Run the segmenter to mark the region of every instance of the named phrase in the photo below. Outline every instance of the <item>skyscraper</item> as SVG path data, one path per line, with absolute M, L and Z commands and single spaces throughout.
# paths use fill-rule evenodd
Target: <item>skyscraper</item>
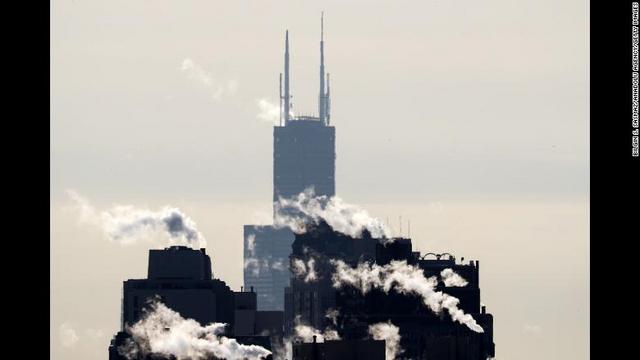
M 123 360 L 129 358 L 121 352 L 126 350 L 127 339 L 131 339 L 131 335 L 127 328 L 135 324 L 145 316 L 145 312 L 150 309 L 151 301 L 155 299 L 185 318 L 194 320 L 203 326 L 215 323 L 227 323 L 223 336 L 236 339 L 241 344 L 254 344 L 269 349 L 282 345 L 283 313 L 278 311 L 256 311 L 256 294 L 253 290 L 236 292 L 232 290 L 223 280 L 214 278 L 211 269 L 211 260 L 204 249 L 194 249 L 183 246 L 172 246 L 164 249 L 149 249 L 148 276 L 143 279 L 131 279 L 124 281 L 123 286 L 120 330 L 113 338 L 109 347 L 109 360 Z M 176 359 L 168 354 L 140 354 L 134 359 Z
M 335 128 L 330 125 L 330 93 L 329 74 L 325 74 L 323 17 L 321 19 L 320 60 L 319 81 L 318 116 L 296 116 L 292 108 L 291 97 L 289 35 L 287 30 L 285 37 L 284 72 L 284 85 L 280 73 L 280 122 L 274 126 L 273 139 L 273 198 L 274 204 L 281 198 L 291 198 L 312 187 L 317 195 L 335 196 Z M 284 310 L 284 288 L 289 285 L 288 262 L 294 235 L 288 228 L 277 228 L 272 225 L 244 225 L 244 287 L 253 286 L 258 293 L 258 310 Z

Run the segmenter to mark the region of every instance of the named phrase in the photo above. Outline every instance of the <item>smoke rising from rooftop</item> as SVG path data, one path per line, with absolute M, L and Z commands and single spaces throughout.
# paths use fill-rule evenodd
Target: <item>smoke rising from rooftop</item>
M 294 328 L 294 337 L 295 337 L 305 342 L 313 342 L 313 336 L 316 336 L 316 342 L 323 342 L 326 340 L 340 340 L 341 338 L 336 330 L 332 329 L 328 327 L 322 332 L 312 326 L 307 325 L 302 323 L 298 314 L 294 320 L 295 327 Z
M 441 278 L 444 283 L 446 287 L 463 287 L 469 284 L 463 277 L 456 273 L 450 268 L 445 268 L 447 269 L 442 270 L 440 274 Z
M 436 314 L 440 314 L 443 308 L 447 310 L 453 320 L 465 325 L 472 330 L 480 333 L 485 332 L 471 315 L 465 313 L 457 307 L 459 299 L 439 291 L 433 291 L 437 285 L 437 277 L 426 278 L 420 268 L 408 264 L 404 261 L 393 261 L 383 266 L 375 264 L 361 263 L 354 269 L 343 261 L 331 259 L 331 263 L 335 268 L 332 278 L 334 288 L 339 288 L 346 285 L 354 287 L 364 294 L 375 288 L 381 289 L 387 294 L 392 288 L 403 294 L 416 294 L 422 297 L 423 303 Z
M 298 259 L 293 259 L 291 263 L 291 270 L 297 278 L 301 279 L 306 283 L 318 280 L 318 275 L 315 269 L 315 259 L 311 258 L 306 262 L 306 264 L 304 260 Z
M 385 340 L 385 360 L 394 360 L 397 356 L 403 352 L 403 350 L 400 345 L 401 337 L 399 333 L 399 328 L 389 321 L 385 323 L 383 322 L 370 325 L 368 329 L 369 334 L 373 337 L 374 340 Z
M 383 222 L 369 215 L 367 211 L 358 206 L 347 203 L 337 196 L 329 197 L 325 195 L 316 196 L 313 188 L 309 188 L 292 198 L 281 198 L 274 204 L 275 214 L 274 224 L 279 227 L 288 227 L 296 233 L 304 233 L 308 225 L 317 224 L 323 220 L 335 230 L 355 238 L 360 238 L 365 229 L 369 231 L 374 238 L 380 238 L 384 241 L 392 241 L 390 232 Z
M 155 301 L 150 304 L 150 309 L 141 320 L 132 326 L 127 327 L 127 331 L 133 338 L 118 350 L 129 359 L 136 358 L 141 355 L 153 354 L 174 355 L 177 359 L 204 360 L 212 357 L 234 360 L 246 359 L 251 360 L 258 360 L 272 353 L 268 350 L 258 345 L 244 345 L 239 343 L 234 339 L 230 339 L 222 335 L 227 325 L 222 323 L 213 323 L 203 327 L 196 321 L 192 319 L 184 319 L 176 312 L 159 302 Z
M 196 223 L 177 208 L 166 206 L 157 211 L 142 209 L 129 205 L 117 205 L 108 210 L 98 211 L 91 205 L 89 201 L 74 190 L 67 190 L 68 195 L 74 203 L 79 215 L 80 222 L 87 223 L 99 227 L 110 241 L 125 245 L 132 244 L 142 241 L 157 242 L 162 239 L 167 241 L 171 245 L 183 245 L 200 248 L 206 247 L 206 241 L 202 234 L 197 230 Z
M 336 309 L 330 308 L 326 311 L 325 316 L 327 318 L 329 318 L 334 326 L 337 326 L 337 319 L 339 315 L 339 311 Z
M 220 101 L 224 96 L 237 94 L 236 93 L 238 89 L 238 84 L 236 80 L 229 80 L 225 82 L 221 82 L 215 81 L 211 75 L 206 70 L 196 63 L 190 58 L 186 58 L 181 62 L 180 70 L 186 74 L 188 78 L 202 85 L 211 91 L 211 96 L 215 101 Z

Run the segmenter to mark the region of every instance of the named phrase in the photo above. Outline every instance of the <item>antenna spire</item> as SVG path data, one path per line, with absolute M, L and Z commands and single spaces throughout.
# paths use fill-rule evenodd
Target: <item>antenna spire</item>
M 282 105 L 283 101 L 282 86 L 282 73 L 280 73 L 279 76 L 279 126 L 281 126 L 283 125 L 282 120 L 283 122 L 283 114 Z
M 326 113 L 325 112 L 326 118 L 326 122 L 328 126 L 330 123 L 331 116 L 330 115 L 331 106 L 330 91 L 330 75 L 328 72 L 326 82 L 327 80 L 327 87 L 325 103 Z
M 284 95 L 283 99 L 284 103 L 284 123 L 286 127 L 290 119 L 290 89 L 289 66 L 289 43 L 288 30 L 286 30 L 285 47 L 284 68 L 285 66 L 284 73 L 285 71 L 284 80 Z
M 321 41 L 323 41 L 323 16 L 324 12 L 322 10 L 321 15 Z
M 319 103 L 318 105 L 319 109 L 319 116 L 320 120 L 326 124 L 327 122 L 326 112 L 327 108 L 326 103 L 325 77 L 324 56 L 324 41 L 323 39 L 324 35 L 323 16 L 324 12 L 321 12 L 321 29 L 320 52 L 320 80 Z

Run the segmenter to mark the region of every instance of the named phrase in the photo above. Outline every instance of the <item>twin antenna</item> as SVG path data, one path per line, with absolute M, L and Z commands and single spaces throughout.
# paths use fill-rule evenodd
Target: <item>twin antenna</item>
M 330 78 L 328 73 L 325 78 L 324 55 L 324 39 L 323 13 L 322 11 L 321 20 L 320 60 L 320 85 L 318 107 L 318 119 L 326 125 L 330 125 Z M 282 72 L 280 75 L 279 87 L 280 109 L 280 126 L 286 126 L 292 120 L 291 103 L 289 65 L 289 38 L 287 29 L 285 37 L 284 73 L 284 95 L 283 93 Z

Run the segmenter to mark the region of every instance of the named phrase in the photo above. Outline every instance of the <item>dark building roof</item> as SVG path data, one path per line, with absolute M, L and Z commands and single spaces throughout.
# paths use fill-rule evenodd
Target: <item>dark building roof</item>
M 399 328 L 402 347 L 406 350 L 402 355 L 412 359 L 425 358 L 436 360 L 471 359 L 485 360 L 495 354 L 493 339 L 493 318 L 480 303 L 479 274 L 478 262 L 458 263 L 452 255 L 432 254 L 423 257 L 412 249 L 411 239 L 401 238 L 385 241 L 373 238 L 365 231 L 361 238 L 354 238 L 335 231 L 327 224 L 322 222 L 316 226 L 308 227 L 306 233 L 297 235 L 292 247 L 291 259 L 314 260 L 318 281 L 306 282 L 292 275 L 290 287 L 285 291 L 285 332 L 292 335 L 296 316 L 303 323 L 321 330 L 328 326 L 336 329 L 343 339 L 354 340 L 368 338 L 369 325 L 390 321 Z M 383 265 L 395 260 L 404 261 L 421 269 L 426 277 L 439 276 L 442 270 L 449 268 L 466 279 L 468 284 L 462 287 L 446 287 L 441 279 L 434 290 L 443 292 L 459 299 L 458 307 L 472 316 L 483 329 L 485 333 L 476 333 L 464 325 L 453 321 L 446 311 L 436 314 L 426 307 L 420 296 L 391 291 L 387 293 L 379 289 L 373 289 L 364 295 L 357 289 L 351 287 L 333 288 L 331 278 L 333 268 L 329 259 L 339 259 L 354 267 L 361 262 Z M 338 309 L 337 325 L 333 325 L 325 315 L 329 309 Z
M 206 253 L 204 248 L 198 250 L 183 246 L 173 246 L 160 250 L 149 250 L 148 279 L 179 279 L 208 280 L 212 278 L 211 263 L 209 256 Z

